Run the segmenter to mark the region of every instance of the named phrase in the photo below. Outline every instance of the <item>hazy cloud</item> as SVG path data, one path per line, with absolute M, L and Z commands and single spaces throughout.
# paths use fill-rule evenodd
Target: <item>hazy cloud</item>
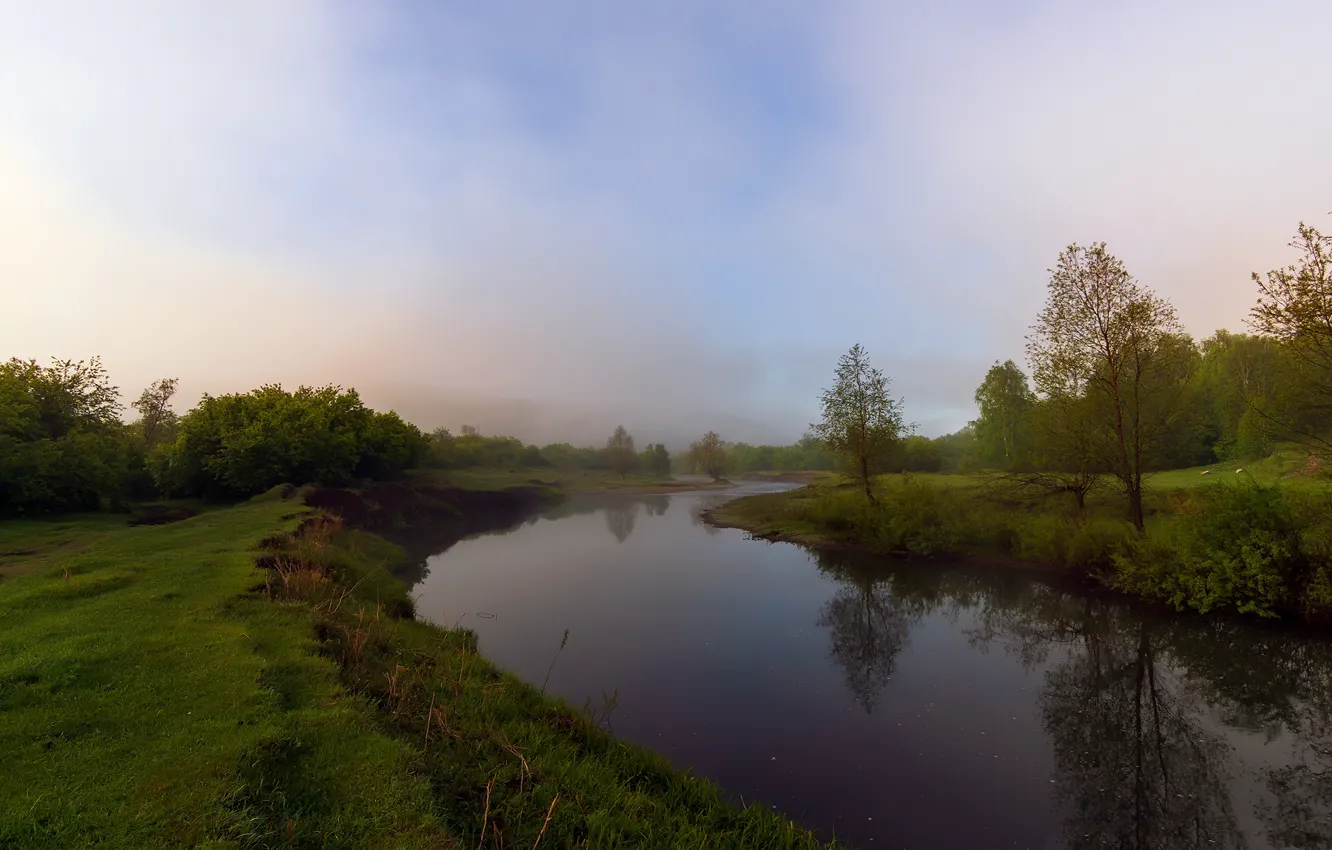
M 1299 219 L 1321 219 L 1332 204 L 1332 118 L 1317 94 L 1332 68 L 1325 42 L 1332 15 L 1326 4 L 936 4 L 915 8 L 864 2 L 830 6 L 679 3 L 644 10 L 602 1 L 548 8 L 521 4 L 251 2 L 0 3 L 0 355 L 81 357 L 100 353 L 128 393 L 167 373 L 181 376 L 184 395 L 244 389 L 264 381 L 353 383 L 374 403 L 395 405 L 427 426 L 472 420 L 536 439 L 595 439 L 621 421 L 646 438 L 679 440 L 713 426 L 732 438 L 793 440 L 811 419 L 840 352 L 863 341 L 927 434 L 955 429 L 972 416 L 971 393 L 992 360 L 1021 357 L 1023 335 L 1043 296 L 1045 270 L 1067 242 L 1106 239 L 1139 278 L 1173 300 L 1194 334 L 1239 327 L 1254 297 L 1247 273 L 1286 262 L 1285 244 Z

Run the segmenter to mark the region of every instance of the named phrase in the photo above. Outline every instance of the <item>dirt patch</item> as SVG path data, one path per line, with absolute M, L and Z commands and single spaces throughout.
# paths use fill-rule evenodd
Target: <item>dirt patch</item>
M 137 507 L 127 522 L 131 526 L 154 525 L 163 525 L 191 518 L 198 515 L 198 511 L 183 507 L 148 504 Z

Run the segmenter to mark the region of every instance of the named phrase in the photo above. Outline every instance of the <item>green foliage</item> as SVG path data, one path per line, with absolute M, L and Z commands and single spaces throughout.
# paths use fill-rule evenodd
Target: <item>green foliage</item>
M 722 480 L 727 472 L 727 462 L 728 458 L 727 445 L 715 431 L 709 431 L 702 437 L 691 444 L 689 451 L 690 461 L 694 469 L 710 476 L 715 481 Z
M 117 416 L 120 408 L 117 389 L 111 385 L 98 358 L 86 362 L 57 361 L 44 368 L 35 362 L 13 359 L 0 365 L 0 514 L 30 515 L 54 512 L 95 509 L 105 500 L 115 501 L 124 495 L 129 458 L 128 437 Z
M 739 474 L 762 471 L 788 471 L 833 470 L 836 460 L 821 439 L 812 434 L 805 434 L 798 442 L 786 446 L 766 445 L 753 445 L 741 442 L 726 444 L 726 468 L 730 473 Z
M 442 469 L 464 469 L 481 468 L 504 469 L 547 467 L 553 465 L 541 449 L 533 445 L 525 445 L 517 438 L 506 436 L 487 436 L 480 434 L 477 429 L 467 426 L 464 431 L 456 437 L 445 428 L 438 428 L 427 437 L 428 447 L 424 459 L 425 465 Z
M 1118 478 L 1127 497 L 1129 518 L 1140 530 L 1144 524 L 1142 476 L 1162 462 L 1161 453 L 1181 409 L 1182 394 L 1198 356 L 1190 339 L 1181 333 L 1174 308 L 1135 280 L 1101 242 L 1087 247 L 1071 245 L 1062 253 L 1050 277 L 1045 304 L 1028 339 L 1028 358 L 1032 365 L 1034 381 L 1045 405 L 1043 443 L 1060 455 L 1059 464 L 1080 469 L 1105 469 Z
M 823 420 L 810 428 L 839 460 L 845 470 L 860 480 L 867 498 L 872 500 L 871 476 L 887 468 L 903 435 L 911 430 L 903 416 L 901 400 L 893 399 L 888 392 L 889 381 L 880 370 L 871 365 L 866 351 L 859 343 L 840 358 L 833 387 L 823 392 L 821 400 Z
M 1254 407 L 1261 412 L 1264 430 L 1272 436 L 1302 442 L 1325 459 L 1332 459 L 1332 235 L 1325 235 L 1302 221 L 1290 246 L 1300 253 L 1296 264 L 1252 277 L 1259 291 L 1258 302 L 1249 315 L 1251 327 L 1277 344 L 1281 358 L 1280 381 Z
M 671 456 L 663 444 L 649 444 L 639 458 L 638 467 L 649 474 L 656 477 L 669 477 L 671 473 Z
M 337 484 L 363 478 L 391 476 L 418 463 L 428 446 L 420 431 L 393 413 L 379 413 L 365 407 L 355 391 L 332 386 L 318 388 L 302 387 L 292 393 L 272 384 L 251 392 L 214 397 L 205 395 L 198 406 L 180 419 L 175 441 L 162 452 L 156 472 L 165 492 L 175 495 L 214 497 L 241 497 L 260 493 L 280 483 Z
M 635 469 L 638 461 L 633 438 L 621 424 L 607 440 L 606 449 L 607 461 L 611 470 L 623 477 Z
M 930 439 L 919 435 L 910 435 L 903 440 L 901 451 L 901 468 L 908 472 L 940 472 L 943 467 L 943 456 L 939 441 Z
M 1306 539 L 1316 514 L 1326 515 L 1327 505 L 1321 500 L 1304 498 L 1285 487 L 1243 483 L 1234 485 L 1216 484 L 1177 494 L 1173 521 L 1160 527 L 1116 557 L 1116 585 L 1141 595 L 1162 599 L 1179 608 L 1193 608 L 1200 611 L 1229 610 L 1269 617 L 1304 611 L 1309 605 L 1303 594 L 1328 567 L 1316 527 Z
M 1011 359 L 1001 364 L 995 363 L 974 395 L 981 415 L 972 424 L 975 442 L 975 457 L 981 466 L 994 469 L 1013 470 L 1028 468 L 1032 459 L 1033 439 L 1031 415 L 1036 403 L 1036 398 L 1028 383 L 1027 377 Z

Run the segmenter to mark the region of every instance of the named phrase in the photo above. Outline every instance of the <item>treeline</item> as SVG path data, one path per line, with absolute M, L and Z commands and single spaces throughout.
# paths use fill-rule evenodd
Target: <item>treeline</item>
M 576 446 L 566 442 L 554 443 L 539 447 L 510 436 L 483 436 L 475 426 L 464 425 L 456 436 L 446 427 L 437 428 L 428 437 L 429 446 L 424 462 L 425 466 L 437 469 L 537 469 L 546 468 L 610 472 L 622 475 L 637 474 L 665 477 L 670 475 L 672 467 L 671 455 L 663 444 L 648 444 L 641 452 L 636 450 L 634 439 L 623 426 L 619 426 L 603 446 Z
M 422 432 L 393 413 L 375 412 L 364 405 L 355 391 L 332 386 L 291 391 L 268 385 L 251 392 L 218 396 L 204 395 L 197 406 L 180 416 L 169 407 L 178 383 L 174 378 L 155 382 L 130 405 L 139 416 L 127 424 L 121 420 L 120 394 L 98 359 L 85 362 L 57 361 L 48 366 L 15 358 L 0 365 L 0 515 L 24 515 L 123 507 L 128 501 L 167 497 L 238 498 L 256 494 L 282 483 L 343 484 L 358 480 L 394 476 L 421 463 L 430 445 Z
M 1261 336 L 1219 330 L 1198 345 L 1181 333 L 1176 352 L 1181 379 L 1175 389 L 1178 394 L 1171 402 L 1176 414 L 1163 421 L 1151 448 L 1153 468 L 1183 468 L 1229 461 L 1249 461 L 1270 455 L 1278 441 L 1297 437 L 1281 424 L 1299 422 L 1314 435 L 1328 431 L 1332 417 L 1304 415 L 1302 402 L 1292 390 L 1299 385 L 1298 363 L 1277 340 Z M 980 416 L 948 439 L 957 443 L 956 468 L 963 470 L 1033 471 L 1050 466 L 1053 459 L 1040 437 L 1053 429 L 1054 403 L 1049 396 L 1038 398 L 1026 373 L 1010 359 L 991 368 L 975 394 Z

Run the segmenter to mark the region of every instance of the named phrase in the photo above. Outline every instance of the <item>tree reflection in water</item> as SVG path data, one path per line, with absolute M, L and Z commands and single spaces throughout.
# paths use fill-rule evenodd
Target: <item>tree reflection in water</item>
M 870 712 L 882 697 L 913 626 L 926 615 L 969 616 L 971 645 L 984 652 L 998 645 L 1030 669 L 1045 671 L 1038 710 L 1054 750 L 1054 802 L 1067 814 L 1061 842 L 1071 848 L 1235 848 L 1249 846 L 1236 813 L 1232 790 L 1242 778 L 1267 788 L 1269 795 L 1255 806 L 1274 847 L 1332 848 L 1332 644 L 1290 632 L 1221 620 L 1176 616 L 1022 575 L 870 561 L 820 553 L 815 556 L 820 568 L 840 584 L 821 610 L 819 624 L 829 630 L 830 655 L 844 671 L 847 686 L 857 702 Z M 1291 736 L 1294 751 L 1290 765 L 1244 767 L 1229 743 L 1231 730 Z
M 916 618 L 896 602 L 887 581 L 863 570 L 855 570 L 847 563 L 837 563 L 829 556 L 822 554 L 820 568 L 837 576 L 841 585 L 820 611 L 818 625 L 829 629 L 832 659 L 843 669 L 847 686 L 856 702 L 868 713 L 872 713 L 880 694 L 891 678 L 897 657 L 907 643 Z
M 624 500 L 620 502 L 606 505 L 604 509 L 607 530 L 622 544 L 633 532 L 635 526 L 639 504 L 635 501 Z

